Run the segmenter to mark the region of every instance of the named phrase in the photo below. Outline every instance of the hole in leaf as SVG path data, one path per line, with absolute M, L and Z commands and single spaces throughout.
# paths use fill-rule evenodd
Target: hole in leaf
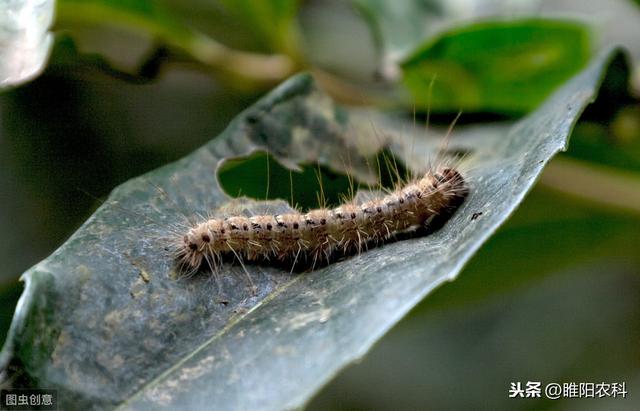
M 355 177 L 351 178 L 346 174 L 334 171 L 322 165 L 306 164 L 300 165 L 302 171 L 290 170 L 282 165 L 272 156 L 265 152 L 256 152 L 247 157 L 231 159 L 224 162 L 218 170 L 218 176 L 222 189 L 229 195 L 233 197 L 240 197 L 244 196 L 259 200 L 282 199 L 303 210 L 318 208 L 320 204 L 320 192 L 324 193 L 326 207 L 335 207 L 349 199 L 360 189 L 394 188 L 399 178 L 406 179 L 407 171 L 403 164 L 385 149 L 369 162 L 379 177 L 381 184 L 376 187 L 371 187 L 357 181 Z

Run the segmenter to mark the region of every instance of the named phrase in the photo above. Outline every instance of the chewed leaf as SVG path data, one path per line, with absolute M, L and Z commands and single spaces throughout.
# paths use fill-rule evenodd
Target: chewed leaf
M 31 79 L 40 73 L 46 63 L 52 44 L 52 36 L 48 31 L 53 18 L 54 0 L 35 0 L 19 1 L 3 0 L 0 4 L 0 89 L 11 86 L 18 85 Z
M 60 408 L 199 409 L 288 409 L 302 406 L 320 387 L 346 365 L 364 355 L 371 345 L 435 287 L 455 277 L 465 263 L 523 199 L 550 158 L 565 147 L 574 122 L 596 93 L 605 69 L 618 53 L 611 52 L 601 56 L 530 115 L 517 123 L 470 130 L 458 128 L 448 148 L 469 152 L 473 165 L 467 172 L 473 188 L 467 200 L 442 229 L 431 235 L 391 243 L 311 272 L 296 274 L 277 266 L 250 265 L 246 267 L 257 288 L 257 295 L 250 294 L 242 267 L 229 263 L 215 276 L 205 272 L 176 281 L 174 259 L 163 249 L 185 226 L 183 221 L 214 213 L 282 212 L 290 209 L 285 201 L 265 202 L 227 197 L 214 176 L 221 161 L 268 150 L 281 164 L 294 169 L 301 163 L 320 163 L 335 170 L 347 170 L 361 182 L 372 176 L 365 160 L 385 146 L 416 170 L 437 150 L 438 142 L 417 137 L 406 144 L 411 125 L 405 127 L 392 119 L 339 107 L 316 88 L 310 76 L 295 76 L 241 114 L 217 138 L 184 159 L 121 185 L 84 225 L 51 256 L 23 274 L 26 285 L 0 362 L 14 370 L 16 380 L 59 390 Z M 416 147 L 415 151 L 402 152 L 408 146 Z

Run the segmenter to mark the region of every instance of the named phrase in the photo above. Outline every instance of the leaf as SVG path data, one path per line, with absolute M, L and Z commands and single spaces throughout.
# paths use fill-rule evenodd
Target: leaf
M 609 213 L 594 209 L 590 204 L 550 192 L 539 185 L 522 204 L 515 216 L 492 237 L 470 262 L 461 278 L 440 288 L 428 298 L 422 308 L 440 308 L 455 305 L 475 304 L 481 301 L 492 301 L 492 297 L 524 288 L 566 269 L 581 267 L 594 261 L 609 260 L 622 257 L 625 261 L 638 261 L 638 215 Z
M 351 0 L 353 4 L 368 23 L 372 34 L 377 44 L 378 52 L 386 64 L 401 61 L 418 48 L 424 45 L 424 41 L 455 27 L 472 24 L 486 19 L 527 17 L 533 15 L 540 16 L 540 5 L 532 2 L 525 2 L 507 5 L 479 0 L 468 0 L 461 4 L 454 3 L 443 0 L 406 0 L 402 2 L 390 0 Z
M 593 32 L 597 33 L 597 44 L 612 44 L 624 46 L 634 63 L 640 62 L 640 48 L 636 39 L 640 36 L 640 27 L 637 23 L 640 13 L 640 9 L 630 0 L 603 0 L 586 3 L 579 0 L 569 0 L 561 2 L 520 2 L 505 4 L 501 2 L 478 0 L 467 0 L 462 3 L 439 0 L 406 0 L 401 2 L 390 0 L 351 0 L 368 23 L 372 36 L 376 41 L 378 52 L 383 63 L 380 72 L 394 74 L 393 64 L 414 51 L 424 40 L 451 28 L 483 20 L 501 18 L 508 19 L 532 17 L 556 19 L 560 16 L 573 18 L 588 23 Z M 640 89 L 640 70 L 636 69 L 632 71 L 632 86 L 636 91 Z M 589 15 L 598 15 L 607 12 L 608 19 L 583 19 Z
M 42 70 L 47 60 L 52 43 L 52 37 L 48 30 L 53 18 L 54 0 L 39 1 L 29 0 L 24 1 L 16 0 L 0 0 L 0 89 L 21 84 L 37 76 Z
M 473 408 L 475 404 L 482 404 L 482 409 L 501 410 L 519 409 L 505 393 L 515 375 L 534 375 L 536 381 L 590 381 L 593 375 L 619 375 L 628 381 L 638 377 L 638 346 L 627 342 L 640 340 L 639 329 L 629 325 L 638 323 L 637 297 L 640 289 L 637 264 L 625 264 L 615 258 L 559 271 L 513 290 L 504 290 L 493 298 L 476 301 L 464 307 L 439 307 L 435 310 L 415 310 L 378 343 L 361 363 L 347 370 L 328 385 L 306 408 L 310 411 L 337 409 L 378 409 L 381 403 L 398 410 L 435 409 L 459 410 Z M 466 270 L 453 284 L 466 284 L 471 289 L 476 283 L 467 281 L 470 270 Z M 450 388 L 452 382 L 468 388 L 453 394 Z M 617 409 L 614 399 L 603 399 L 611 404 L 603 409 Z M 564 408 L 553 402 L 546 410 L 556 410 Z M 615 352 L 603 352 L 602 347 L 615 347 Z M 493 260 L 487 262 L 487 271 L 496 266 Z M 522 259 L 524 248 L 517 251 Z
M 452 30 L 425 44 L 417 50 L 402 63 L 404 73 L 403 82 L 411 93 L 412 103 L 422 108 L 430 105 L 434 111 L 468 111 L 501 112 L 509 114 L 520 114 L 535 108 L 556 88 L 586 64 L 590 54 L 589 33 L 586 26 L 575 22 L 535 19 L 484 22 Z
M 469 174 L 473 188 L 470 197 L 442 229 L 433 235 L 391 243 L 312 272 L 297 274 L 276 267 L 247 265 L 258 294 L 252 297 L 241 267 L 227 264 L 217 277 L 223 293 L 212 276 L 201 273 L 189 279 L 172 279 L 174 263 L 162 249 L 168 244 L 159 233 L 181 221 L 183 215 L 213 212 L 220 207 L 249 211 L 281 212 L 289 207 L 282 201 L 264 203 L 245 199 L 229 200 L 212 176 L 220 161 L 265 149 L 286 166 L 318 161 L 334 169 L 344 168 L 344 154 L 353 155 L 352 174 L 362 181 L 371 177 L 363 159 L 376 152 L 382 142 L 402 158 L 403 130 L 396 120 L 381 115 L 339 107 L 317 89 L 308 75 L 295 76 L 237 117 L 220 136 L 186 158 L 119 186 L 100 209 L 56 252 L 23 275 L 27 286 L 18 306 L 0 362 L 14 372 L 15 382 L 27 379 L 38 386 L 59 388 L 60 408 L 93 408 L 154 409 L 166 407 L 229 409 L 279 409 L 300 407 L 343 367 L 363 356 L 374 342 L 438 285 L 455 278 L 464 264 L 519 204 L 551 157 L 566 147 L 568 135 L 581 111 L 593 99 L 609 61 L 620 56 L 616 51 L 601 55 L 532 114 L 512 125 L 486 126 L 484 131 L 457 129 L 449 148 L 470 151 L 475 164 Z M 439 143 L 416 137 L 417 153 L 437 147 Z M 372 120 L 380 132 L 372 133 Z M 406 156 L 408 165 L 418 166 Z
M 288 57 L 277 55 L 265 55 L 235 50 L 217 41 L 212 37 L 192 27 L 175 16 L 160 3 L 147 0 L 59 0 L 56 11 L 56 25 L 63 27 L 73 27 L 77 25 L 104 25 L 121 28 L 145 36 L 149 36 L 185 53 L 194 60 L 213 68 L 224 74 L 238 77 L 245 80 L 270 83 L 283 78 L 292 72 L 293 64 Z
M 198 38 L 198 34 L 187 25 L 176 19 L 160 4 L 147 0 L 118 0 L 114 1 L 102 0 L 59 0 L 56 9 L 57 24 L 64 26 L 73 22 L 80 22 L 96 24 L 107 24 L 147 32 L 167 42 L 189 50 L 195 49 Z M 195 45 L 188 45 L 191 41 Z
M 299 0 L 278 0 L 266 2 L 259 0 L 221 0 L 220 3 L 239 23 L 246 27 L 248 32 L 252 32 L 269 46 L 272 50 L 282 52 L 288 54 L 295 54 L 299 53 L 296 42 L 298 37 L 295 32 L 294 24 L 299 5 Z
M 443 24 L 451 23 L 453 16 L 446 3 L 439 0 L 407 0 L 403 2 L 384 0 L 352 0 L 353 5 L 357 8 L 369 24 L 373 36 L 376 40 L 378 51 L 384 59 L 398 60 L 412 51 L 426 38 L 432 35 Z M 459 18 L 461 11 L 457 10 L 454 14 Z
M 572 146 L 568 155 L 585 163 L 600 164 L 613 168 L 617 168 L 626 173 L 640 173 L 640 106 L 635 98 L 630 94 L 629 85 L 629 67 L 621 61 L 609 68 L 608 86 L 601 91 L 598 100 L 588 108 L 581 120 L 576 126 L 572 140 Z

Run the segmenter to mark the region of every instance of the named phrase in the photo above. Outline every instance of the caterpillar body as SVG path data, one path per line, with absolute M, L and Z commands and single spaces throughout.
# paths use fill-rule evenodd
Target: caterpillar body
M 225 218 L 210 218 L 192 227 L 178 240 L 175 248 L 177 261 L 183 271 L 194 272 L 206 261 L 214 271 L 225 261 L 236 259 L 240 261 L 290 261 L 294 264 L 303 260 L 309 262 L 314 268 L 318 262 L 328 262 L 337 255 L 357 253 L 365 248 L 385 242 L 404 232 L 428 228 L 446 220 L 462 203 L 469 192 L 468 184 L 460 173 L 453 167 L 439 166 L 427 172 L 424 176 L 377 199 L 358 203 L 354 202 L 343 204 L 333 209 L 321 208 L 302 213 L 293 212 L 288 214 L 244 216 L 232 216 Z

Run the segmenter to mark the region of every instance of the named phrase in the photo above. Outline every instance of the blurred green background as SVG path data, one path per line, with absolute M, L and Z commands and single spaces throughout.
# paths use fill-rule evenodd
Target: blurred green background
M 557 2 L 386 0 L 322 1 L 204 1 L 60 0 L 57 10 L 55 45 L 44 73 L 34 81 L 0 93 L 0 262 L 0 337 L 4 340 L 20 291 L 19 274 L 54 251 L 93 211 L 114 186 L 130 178 L 185 155 L 218 134 L 235 115 L 278 82 L 297 70 L 312 70 L 325 89 L 343 102 L 413 111 L 431 107 L 431 122 L 446 125 L 461 107 L 463 123 L 511 120 L 526 114 L 608 43 L 625 45 L 630 57 L 631 71 L 616 65 L 596 104 L 590 107 L 574 130 L 569 151 L 551 164 L 538 186 L 509 221 L 473 259 L 458 279 L 433 293 L 376 345 L 361 363 L 348 368 L 311 401 L 309 409 L 638 409 L 640 380 L 640 118 L 638 67 L 640 52 L 640 8 L 634 1 Z M 507 398 L 510 381 L 575 382 L 627 382 L 628 399 L 551 401 Z M 483 47 L 478 31 L 483 27 L 506 38 L 507 47 Z M 465 82 L 458 77 L 435 79 L 431 96 L 424 91 L 432 81 L 434 67 L 456 75 L 466 68 Z M 588 185 L 596 195 L 575 195 L 573 186 Z M 567 25 L 539 17 L 571 18 Z M 560 30 L 540 43 L 540 34 Z M 505 18 L 524 17 L 524 25 Z

